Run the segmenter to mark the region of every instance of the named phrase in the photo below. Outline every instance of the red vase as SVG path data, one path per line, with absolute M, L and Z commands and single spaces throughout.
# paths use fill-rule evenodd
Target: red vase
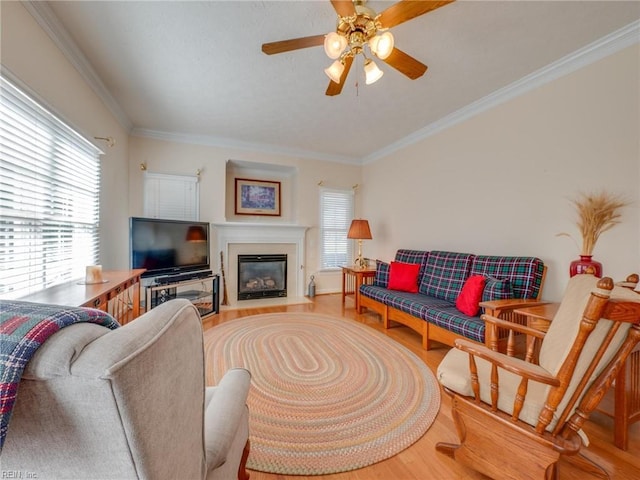
M 598 278 L 602 277 L 602 265 L 600 262 L 592 260 L 592 255 L 580 255 L 580 259 L 572 261 L 569 269 L 571 278 L 577 274 L 592 274 Z

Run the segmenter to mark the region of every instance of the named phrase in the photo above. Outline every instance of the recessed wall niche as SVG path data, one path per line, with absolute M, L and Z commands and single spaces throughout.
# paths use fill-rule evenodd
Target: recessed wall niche
M 227 160 L 226 167 L 225 218 L 229 222 L 268 223 L 280 223 L 293 224 L 297 223 L 297 212 L 295 203 L 297 183 L 297 167 L 276 164 L 252 162 L 237 160 Z M 235 178 L 280 182 L 281 216 L 246 215 L 235 215 Z

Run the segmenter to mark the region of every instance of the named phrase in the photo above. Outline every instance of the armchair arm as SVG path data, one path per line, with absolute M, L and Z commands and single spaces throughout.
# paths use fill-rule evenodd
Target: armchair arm
M 545 302 L 534 299 L 524 299 L 507 299 L 487 301 L 480 302 L 479 306 L 485 308 L 485 313 L 499 318 L 503 312 L 509 312 L 519 308 L 541 305 L 550 302 Z
M 224 463 L 228 452 L 231 446 L 246 408 L 246 402 L 250 385 L 250 371 L 240 368 L 234 368 L 227 372 L 216 387 L 207 387 L 204 420 L 205 447 L 207 470 L 215 469 Z
M 485 309 L 485 314 L 482 318 L 484 319 L 486 315 L 506 321 L 507 323 L 525 325 L 526 323 L 526 316 L 514 311 L 521 308 L 544 305 L 550 302 L 542 302 L 535 299 L 504 299 L 502 300 L 484 301 L 479 304 Z M 499 325 L 498 324 L 487 325 L 485 336 L 485 345 L 494 350 L 498 350 L 499 343 L 503 343 L 504 349 L 504 338 L 508 337 L 506 341 L 506 350 L 509 355 L 515 354 L 515 333 L 529 333 L 510 329 L 504 324 Z
M 483 359 L 491 363 L 496 366 L 522 377 L 528 380 L 532 380 L 552 386 L 560 386 L 560 380 L 552 375 L 545 369 L 539 366 L 514 357 L 511 357 L 499 352 L 494 351 L 481 344 L 463 339 L 457 339 L 455 342 L 455 347 L 472 355 Z
M 546 334 L 546 332 L 523 325 L 509 321 L 510 320 L 505 320 L 485 314 L 481 318 L 487 323 L 502 328 L 524 334 L 541 339 L 543 339 Z

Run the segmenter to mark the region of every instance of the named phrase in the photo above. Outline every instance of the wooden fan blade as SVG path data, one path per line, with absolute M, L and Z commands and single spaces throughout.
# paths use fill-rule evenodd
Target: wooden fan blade
M 262 44 L 262 51 L 266 54 L 271 55 L 304 48 L 319 46 L 324 44 L 325 34 L 286 40 Z
M 386 59 L 382 60 L 411 79 L 417 79 L 425 73 L 428 67 L 409 55 L 394 47 L 390 55 Z
M 379 20 L 383 28 L 390 28 L 453 2 L 455 0 L 430 1 L 402 0 L 380 13 Z
M 332 96 L 339 95 L 341 92 L 350 69 L 353 62 L 353 56 L 349 56 L 345 58 L 345 67 L 341 76 L 339 83 L 336 83 L 331 80 L 326 91 L 326 96 Z
M 355 15 L 356 12 L 354 4 L 352 0 L 330 0 L 333 6 L 339 16 L 344 17 Z

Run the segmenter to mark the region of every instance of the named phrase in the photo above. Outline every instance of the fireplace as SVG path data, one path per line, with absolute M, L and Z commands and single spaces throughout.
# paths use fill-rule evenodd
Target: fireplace
M 287 254 L 262 254 L 260 255 L 238 255 L 238 287 L 237 294 L 238 300 L 246 300 L 279 297 L 287 297 Z

